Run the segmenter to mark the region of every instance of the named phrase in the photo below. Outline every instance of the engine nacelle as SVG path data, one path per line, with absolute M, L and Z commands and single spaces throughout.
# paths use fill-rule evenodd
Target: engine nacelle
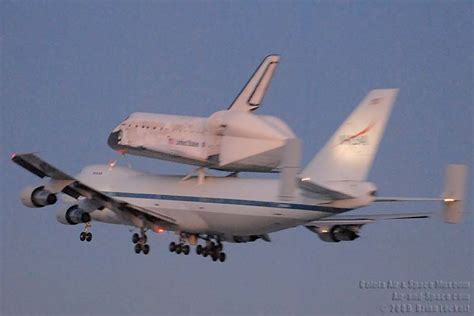
M 57 210 L 56 217 L 57 221 L 63 224 L 68 225 L 74 225 L 82 223 L 86 223 L 91 221 L 91 217 L 89 213 L 79 208 L 78 205 L 74 205 L 67 208 L 61 208 Z
M 33 208 L 38 208 L 46 206 L 56 204 L 57 198 L 55 194 L 45 189 L 43 185 L 39 187 L 27 187 L 22 191 L 21 196 L 21 200 L 22 204 L 28 207 Z
M 336 242 L 343 241 L 351 241 L 357 239 L 359 236 L 354 230 L 349 227 L 341 226 L 335 226 L 331 229 L 331 233 L 333 237 L 333 238 Z
M 257 240 L 261 239 L 265 241 L 270 242 L 270 238 L 267 233 L 262 235 L 254 235 L 242 236 L 230 235 L 226 235 L 222 236 L 223 240 L 223 241 L 235 243 L 242 243 L 253 242 Z
M 360 227 L 356 226 L 343 226 L 337 225 L 330 228 L 324 227 L 306 227 L 310 230 L 318 234 L 319 238 L 323 241 L 330 242 L 351 241 L 359 238 L 358 231 Z

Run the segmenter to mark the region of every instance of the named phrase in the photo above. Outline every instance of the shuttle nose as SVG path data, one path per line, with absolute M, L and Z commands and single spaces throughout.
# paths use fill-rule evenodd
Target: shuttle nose
M 119 130 L 114 132 L 113 132 L 109 135 L 108 140 L 108 145 L 113 149 L 120 149 L 119 142 L 121 139 L 121 131 Z

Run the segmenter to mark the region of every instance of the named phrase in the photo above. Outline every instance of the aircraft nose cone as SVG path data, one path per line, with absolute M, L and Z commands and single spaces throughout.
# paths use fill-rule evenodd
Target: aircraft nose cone
M 108 140 L 108 144 L 111 148 L 115 149 L 119 149 L 119 142 L 121 138 L 121 131 L 119 130 L 120 131 L 113 132 L 109 135 Z

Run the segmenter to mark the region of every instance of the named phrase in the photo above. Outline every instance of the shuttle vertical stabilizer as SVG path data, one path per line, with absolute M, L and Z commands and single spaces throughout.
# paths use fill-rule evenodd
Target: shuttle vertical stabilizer
M 235 99 L 228 109 L 234 111 L 253 111 L 257 109 L 262 102 L 277 66 L 281 56 L 275 55 L 268 55 L 263 61 L 249 80 L 246 85 Z

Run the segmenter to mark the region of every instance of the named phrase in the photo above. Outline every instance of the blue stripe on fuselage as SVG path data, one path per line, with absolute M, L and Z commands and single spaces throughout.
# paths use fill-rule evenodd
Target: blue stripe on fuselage
M 114 197 L 137 198 L 145 199 L 164 200 L 172 201 L 195 202 L 219 204 L 238 205 L 261 207 L 277 208 L 301 210 L 305 210 L 336 213 L 341 213 L 349 210 L 350 209 L 336 208 L 317 205 L 300 204 L 280 202 L 273 202 L 250 200 L 223 198 L 200 197 L 192 196 L 165 195 L 159 194 L 135 193 L 127 192 L 102 192 L 108 195 Z

